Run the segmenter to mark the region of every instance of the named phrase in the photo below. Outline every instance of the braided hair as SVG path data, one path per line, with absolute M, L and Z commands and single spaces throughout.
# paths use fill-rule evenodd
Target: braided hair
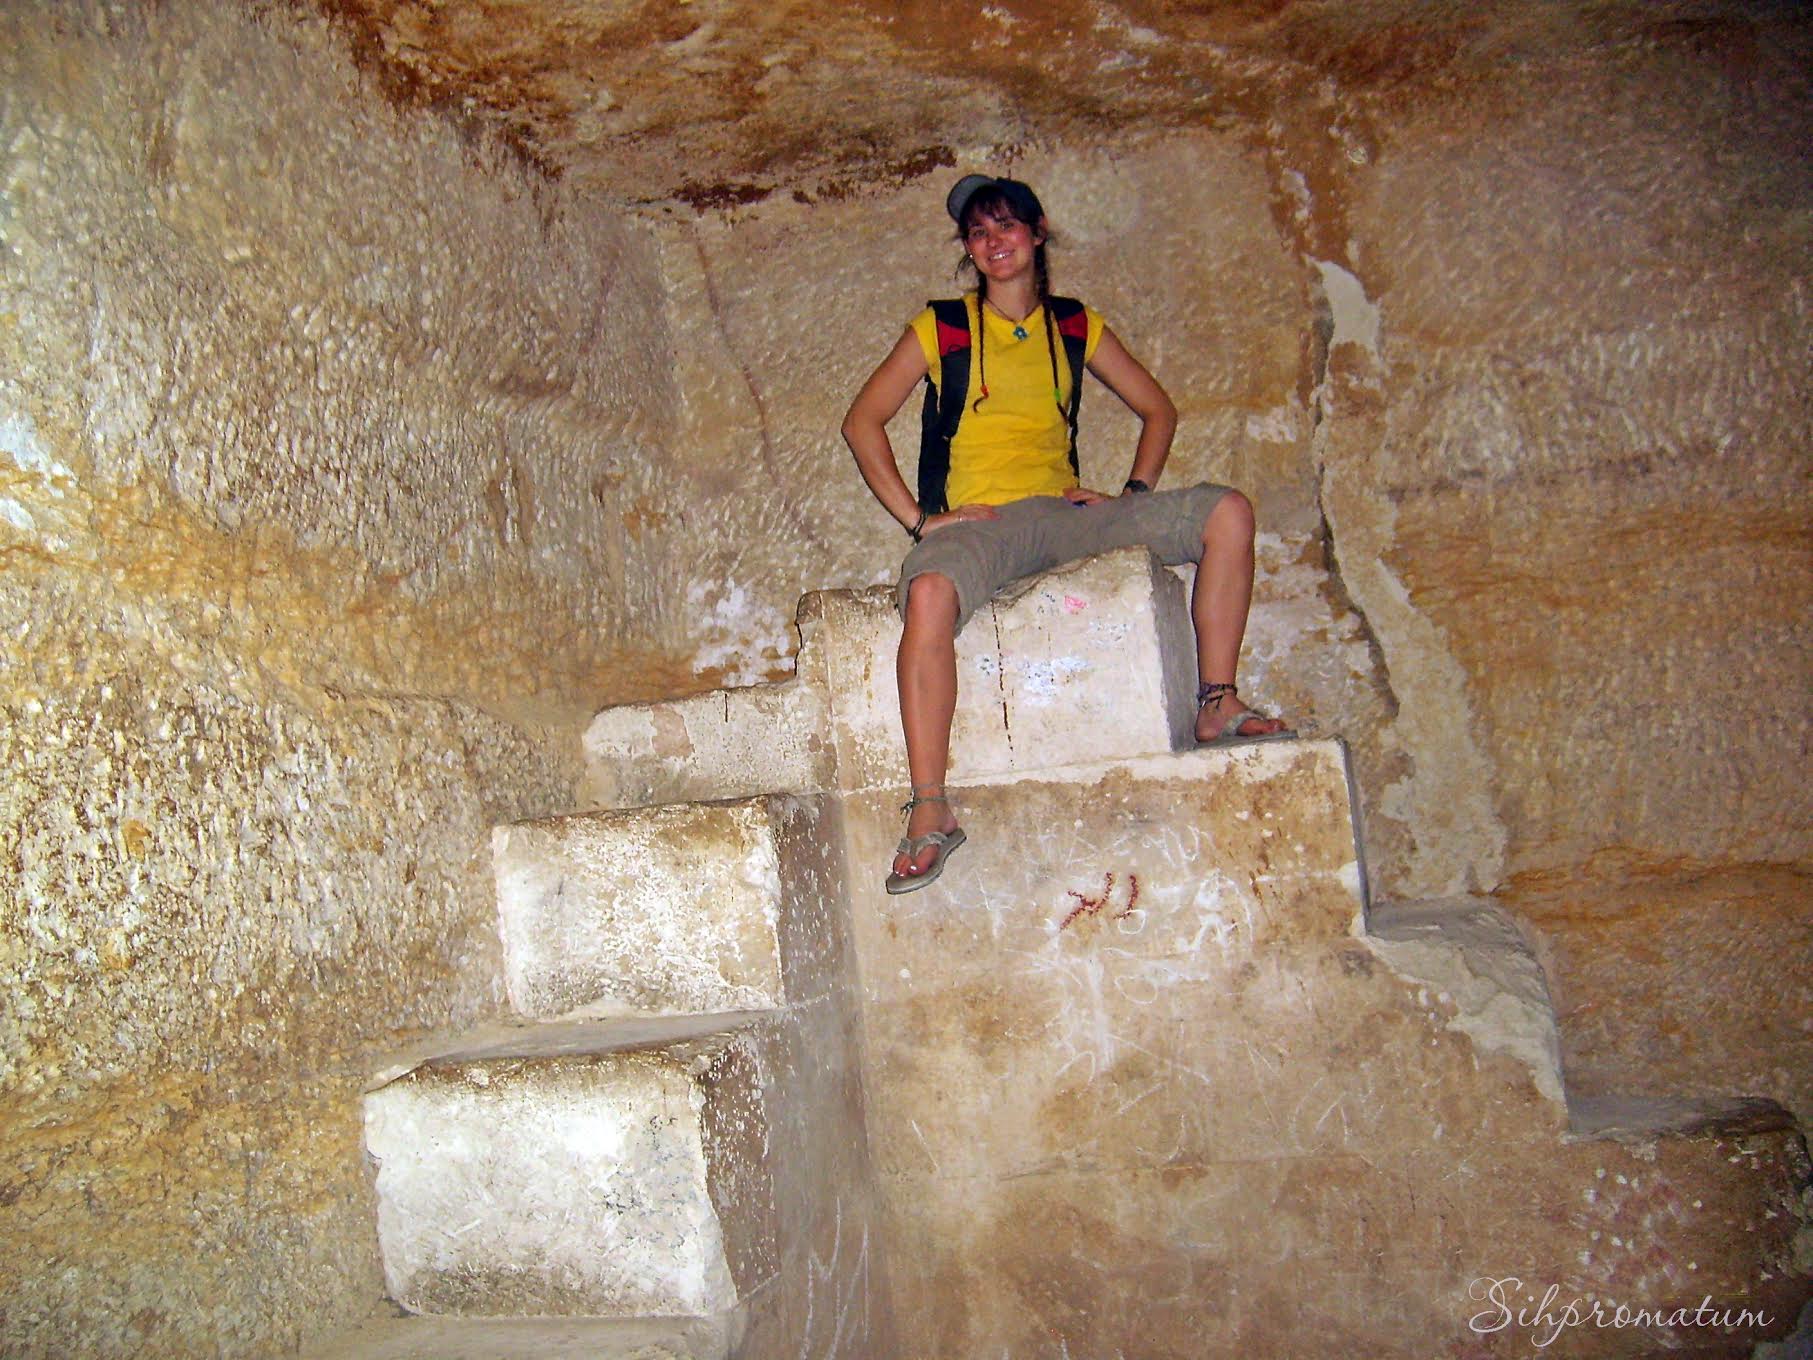
M 963 242 L 979 217 L 1017 221 L 1036 231 L 1045 214 L 1033 190 L 1020 181 L 1000 179 L 978 188 L 964 204 L 958 215 L 958 239 Z M 1038 300 L 1045 328 L 1054 402 L 1061 417 L 1066 417 L 1056 357 L 1056 326 L 1051 307 L 1046 241 L 1041 239 L 1034 247 L 1034 267 Z M 966 266 L 977 278 L 977 324 L 974 338 L 978 395 L 970 405 L 975 412 L 989 395 L 986 379 L 986 327 L 984 310 L 987 298 L 987 280 L 966 250 L 958 266 L 959 274 Z M 1073 384 L 1081 375 L 1071 374 Z

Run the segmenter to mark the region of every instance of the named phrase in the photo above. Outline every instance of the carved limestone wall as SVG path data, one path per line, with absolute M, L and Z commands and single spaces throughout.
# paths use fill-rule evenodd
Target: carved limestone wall
M 655 515 L 673 409 L 657 257 L 645 231 L 592 211 L 432 119 L 399 116 L 368 93 L 323 25 L 223 7 L 22 4 L 0 16 L 0 984 L 0 1236 L 0 1349 L 11 1355 L 267 1354 L 368 1308 L 381 1291 L 356 1096 L 383 1049 L 494 1009 L 497 946 L 487 850 L 492 823 L 571 807 L 579 750 L 563 719 L 660 677 L 669 652 L 638 518 Z

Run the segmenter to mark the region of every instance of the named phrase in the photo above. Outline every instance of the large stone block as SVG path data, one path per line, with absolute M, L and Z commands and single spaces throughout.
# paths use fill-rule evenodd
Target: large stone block
M 958 699 L 952 733 L 950 778 L 960 782 L 990 775 L 1170 751 L 1186 743 L 1193 718 L 1194 646 L 1181 583 L 1142 548 L 1105 554 L 1025 581 L 977 611 L 957 639 Z M 856 790 L 907 782 L 894 667 L 901 626 L 889 589 L 863 592 L 829 592 L 818 598 L 840 788 Z
M 678 805 L 532 821 L 496 829 L 493 843 L 507 988 L 513 1008 L 527 1017 L 713 1013 L 764 1009 L 832 985 L 836 967 L 823 946 L 834 937 L 841 886 L 826 800 L 780 797 L 721 803 Z
M 851 798 L 846 818 L 859 875 L 852 893 L 867 1015 L 871 1138 L 880 1170 L 1015 1175 L 1061 1167 L 1157 1164 L 1176 1156 L 1255 1155 L 1287 1145 L 1301 1152 L 1362 1137 L 1375 1147 L 1394 1120 L 1401 1061 L 1382 1059 L 1360 1026 L 1401 994 L 1346 979 L 1374 961 L 1355 940 L 1364 904 L 1340 744 L 1297 741 L 1077 767 L 959 789 L 954 797 L 970 838 L 935 885 L 893 898 L 879 884 L 899 830 L 899 813 L 881 793 Z M 1339 945 L 1358 951 L 1313 985 L 1320 1004 L 1306 1011 L 1300 960 L 1305 950 Z M 1323 1052 L 1345 1049 L 1365 1079 L 1346 1094 L 1325 1081 Z
M 682 699 L 609 708 L 597 714 L 583 737 L 586 778 L 583 801 L 599 808 L 626 808 L 674 802 L 745 797 L 780 791 L 808 792 L 829 789 L 835 780 L 823 687 L 797 677 L 785 682 L 719 690 Z
M 883 1267 L 873 1248 L 875 1210 L 852 999 L 846 990 L 741 1020 L 733 1030 L 650 1041 L 653 1021 L 518 1026 L 522 1042 L 562 1049 L 587 1028 L 596 1044 L 631 1036 L 624 1050 L 545 1057 L 446 1057 L 367 1097 L 367 1147 L 378 1164 L 380 1235 L 391 1296 L 406 1308 L 431 1315 L 687 1317 L 693 1326 L 636 1337 L 643 1346 L 717 1343 L 742 1360 L 783 1360 L 807 1345 L 824 1360 L 863 1360 L 892 1351 Z M 551 1339 L 598 1360 L 695 1355 L 692 1350 L 617 1350 L 619 1332 L 583 1330 Z M 535 1353 L 518 1330 L 450 1333 L 480 1357 Z M 365 1340 L 418 1348 L 430 1344 L 418 1329 Z M 492 1037 L 471 1050 L 488 1055 L 499 1041 Z
M 1337 742 L 1283 742 L 1068 767 L 953 788 L 953 801 L 970 837 L 937 883 L 909 895 L 889 898 L 880 888 L 903 820 L 889 795 L 876 790 L 847 802 L 855 928 L 868 996 L 875 1000 L 912 992 L 933 977 L 972 972 L 995 974 L 1003 957 L 1024 966 L 1066 967 L 1103 956 L 1139 960 L 1159 982 L 1194 977 L 1214 982 L 1269 948 L 1348 938 L 1359 930 L 1364 889 L 1351 816 L 1343 748 Z
M 377 1170 L 379 1236 L 390 1297 L 412 1312 L 447 1315 L 706 1315 L 737 1303 L 717 1213 L 708 1195 L 698 1093 L 681 1060 L 664 1054 L 630 1054 L 588 1059 L 522 1060 L 421 1069 L 366 1098 L 366 1141 Z

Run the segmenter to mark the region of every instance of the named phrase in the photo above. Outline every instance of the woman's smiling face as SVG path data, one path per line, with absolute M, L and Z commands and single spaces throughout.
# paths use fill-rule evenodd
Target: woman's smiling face
M 1044 233 L 1009 214 L 977 211 L 970 215 L 964 236 L 965 249 L 978 272 L 991 280 L 1005 280 L 1033 269 L 1035 248 L 1044 240 Z

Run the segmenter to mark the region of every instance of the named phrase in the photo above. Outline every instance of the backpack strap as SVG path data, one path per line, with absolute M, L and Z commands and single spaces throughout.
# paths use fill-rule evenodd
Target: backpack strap
M 1073 472 L 1080 476 L 1078 449 L 1078 421 L 1088 335 L 1088 323 L 1085 305 L 1073 297 L 1052 296 L 1049 300 L 1071 376 L 1072 388 L 1065 411 L 1069 434 L 1069 459 Z
M 918 476 L 918 499 L 921 510 L 929 515 L 947 511 L 946 486 L 950 463 L 950 445 L 962 416 L 968 385 L 972 343 L 968 302 L 965 298 L 932 300 L 928 304 L 934 314 L 940 368 L 935 385 L 929 373 L 922 412 L 922 432 Z

